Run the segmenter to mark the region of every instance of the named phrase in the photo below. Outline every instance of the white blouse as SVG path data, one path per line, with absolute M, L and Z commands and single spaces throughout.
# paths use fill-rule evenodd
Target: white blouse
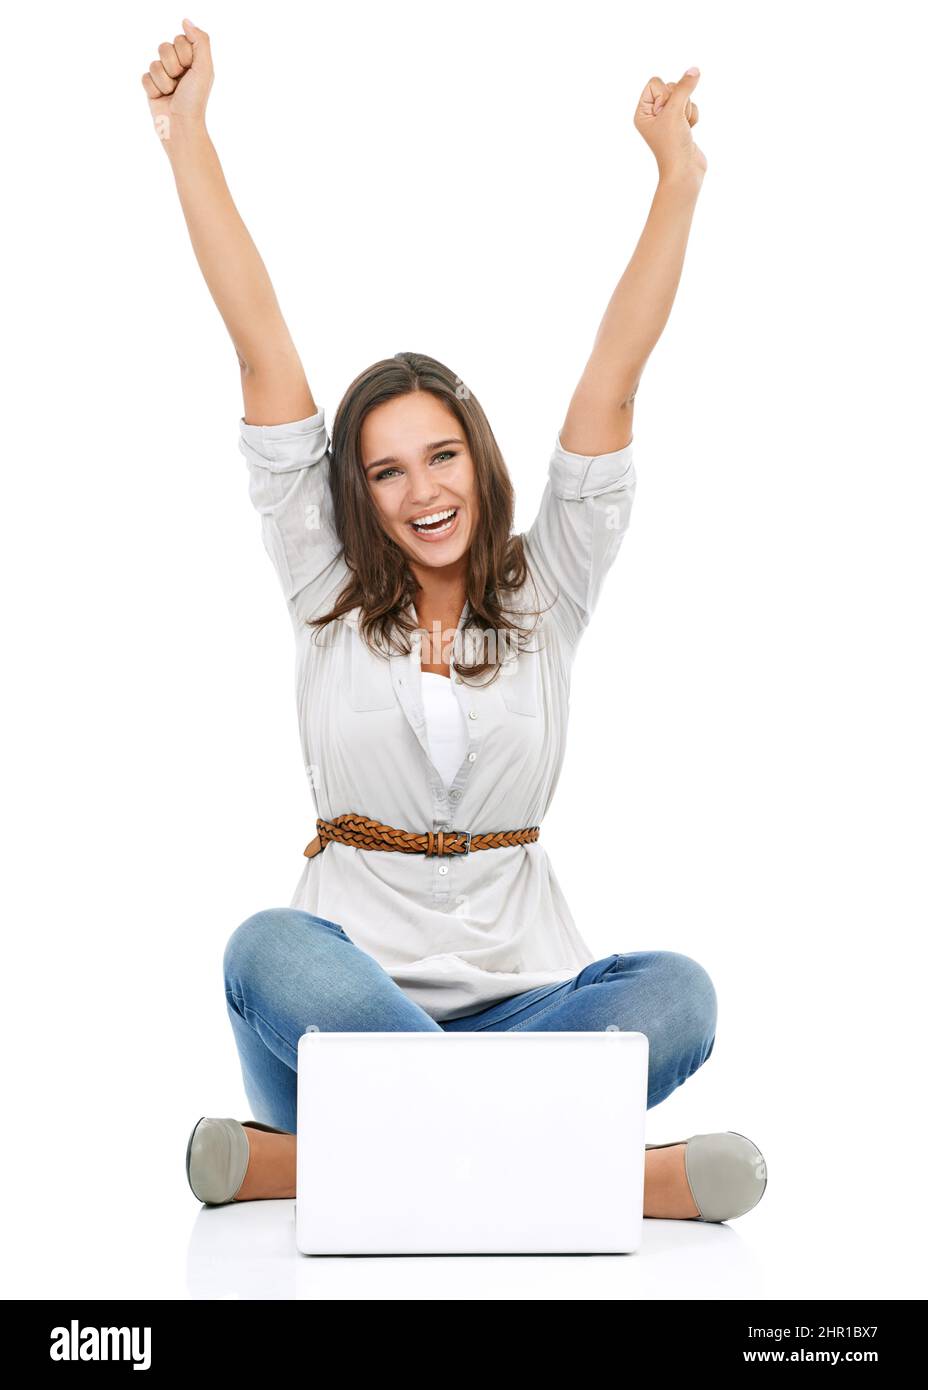
M 297 712 L 305 766 L 319 816 L 328 819 L 353 811 L 412 832 L 452 828 L 479 833 L 541 825 L 557 783 L 564 755 L 572 660 L 628 526 L 636 484 L 631 446 L 595 458 L 566 452 L 557 438 L 537 516 L 524 537 L 531 579 L 508 605 L 527 611 L 550 604 L 523 653 L 507 659 L 500 676 L 467 681 L 456 673 L 448 684 L 460 710 L 468 749 L 447 783 L 428 743 L 419 643 L 406 655 L 377 655 L 361 639 L 357 610 L 317 631 L 304 621 L 330 609 L 349 575 L 333 520 L 329 442 L 322 409 L 301 421 L 254 426 L 239 418 L 239 447 L 247 462 L 250 498 L 261 518 L 263 543 L 275 567 L 294 626 Z M 315 833 L 315 816 L 294 829 L 294 856 L 303 866 L 290 905 L 338 923 L 436 1022 L 462 1017 L 525 991 L 562 982 L 596 959 L 572 919 L 541 837 L 536 843 L 440 857 L 363 850 L 333 842 L 312 859 L 298 859 Z
M 450 679 L 439 673 L 421 671 L 422 693 L 430 756 L 446 785 L 450 787 L 467 751 L 467 733 L 461 709 L 453 692 Z

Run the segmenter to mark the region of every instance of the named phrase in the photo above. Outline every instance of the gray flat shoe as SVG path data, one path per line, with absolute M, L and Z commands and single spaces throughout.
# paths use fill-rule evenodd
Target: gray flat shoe
M 250 1121 L 240 1122 L 232 1118 L 201 1117 L 191 1132 L 186 1151 L 186 1169 L 188 1184 L 198 1200 L 209 1205 L 217 1205 L 231 1202 L 241 1187 L 247 1171 L 250 1153 L 246 1130 L 250 1128 L 276 1133 L 289 1132 L 258 1122 Z
M 746 1214 L 760 1201 L 767 1184 L 766 1162 L 761 1152 L 750 1139 L 735 1132 L 697 1134 L 684 1141 L 645 1145 L 646 1149 L 670 1147 L 685 1142 L 685 1169 L 690 1192 L 701 1215 L 687 1219 L 711 1222 L 723 1222 Z

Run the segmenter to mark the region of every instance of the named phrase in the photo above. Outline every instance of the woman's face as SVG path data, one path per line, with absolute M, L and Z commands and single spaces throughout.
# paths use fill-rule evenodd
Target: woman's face
M 478 507 L 474 464 L 458 418 L 429 391 L 418 391 L 388 400 L 367 413 L 361 429 L 361 453 L 366 481 L 383 527 L 415 565 L 438 568 L 455 564 L 467 553 L 477 522 Z

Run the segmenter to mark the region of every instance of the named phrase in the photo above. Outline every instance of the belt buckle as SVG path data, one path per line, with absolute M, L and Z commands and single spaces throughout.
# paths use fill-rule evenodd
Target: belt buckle
M 444 835 L 465 836 L 465 847 L 463 851 L 457 850 L 451 850 L 447 852 L 454 857 L 459 854 L 463 857 L 469 855 L 470 851 L 471 836 L 471 832 L 449 828 Z

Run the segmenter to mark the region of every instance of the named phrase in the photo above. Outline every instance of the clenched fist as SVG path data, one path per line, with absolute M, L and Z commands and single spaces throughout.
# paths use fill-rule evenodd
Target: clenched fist
M 635 126 L 655 155 L 661 176 L 666 176 L 690 170 L 701 180 L 707 168 L 707 159 L 693 140 L 691 128 L 698 120 L 698 108 L 689 98 L 699 79 L 698 70 L 688 70 L 678 83 L 665 83 L 658 77 L 652 77 L 641 93 L 634 120 Z
M 156 129 L 162 141 L 170 138 L 170 123 L 172 117 L 189 121 L 204 121 L 208 96 L 213 82 L 213 71 L 209 35 L 185 18 L 182 22 L 185 32 L 158 46 L 159 58 L 150 64 L 149 72 L 143 75 L 141 81 L 149 100 L 149 106 Z

